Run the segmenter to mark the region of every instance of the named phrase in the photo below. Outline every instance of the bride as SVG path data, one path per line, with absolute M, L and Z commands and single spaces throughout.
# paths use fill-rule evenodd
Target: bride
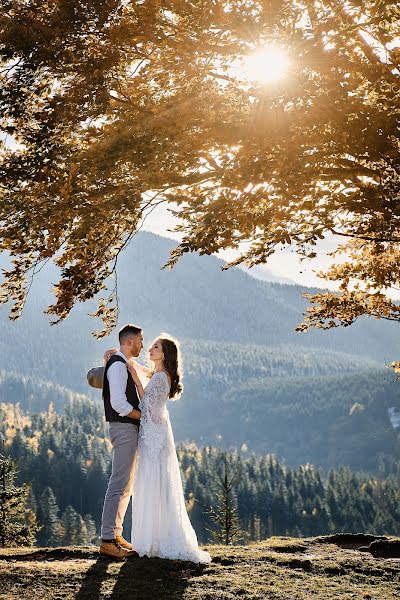
M 132 501 L 132 546 L 140 556 L 185 560 L 201 563 L 212 562 L 208 552 L 200 550 L 195 532 L 190 522 L 186 509 L 179 466 L 168 411 L 166 405 L 168 399 L 177 399 L 182 391 L 179 344 L 167 334 L 162 334 L 154 342 L 149 351 L 149 357 L 154 366 L 154 371 L 147 370 L 147 376 L 151 378 L 144 390 L 138 373 L 139 367 L 128 362 L 127 366 L 135 383 L 140 398 L 141 422 L 139 433 L 138 449 L 134 465 L 134 477 Z

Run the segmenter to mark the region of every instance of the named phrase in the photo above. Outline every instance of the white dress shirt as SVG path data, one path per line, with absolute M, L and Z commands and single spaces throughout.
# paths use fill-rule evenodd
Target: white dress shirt
M 133 406 L 127 401 L 126 389 L 128 378 L 128 371 L 126 365 L 120 361 L 115 361 L 109 368 L 107 372 L 108 382 L 109 380 L 110 396 L 110 402 L 112 407 L 121 417 L 125 417 L 133 410 Z M 117 352 L 116 355 L 122 357 L 126 363 L 128 361 L 122 352 Z

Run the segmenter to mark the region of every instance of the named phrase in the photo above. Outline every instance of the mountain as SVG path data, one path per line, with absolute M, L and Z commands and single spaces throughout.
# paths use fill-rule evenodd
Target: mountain
M 120 324 L 135 322 L 143 326 L 147 343 L 161 331 L 167 331 L 179 338 L 250 344 L 272 347 L 299 346 L 304 348 L 342 352 L 384 363 L 395 358 L 398 352 L 397 325 L 389 322 L 365 318 L 348 328 L 339 328 L 328 331 L 315 330 L 298 334 L 293 329 L 300 323 L 307 301 L 300 296 L 308 289 L 298 286 L 258 281 L 239 269 L 221 271 L 222 262 L 214 257 L 185 256 L 171 272 L 160 268 L 177 242 L 148 233 L 139 233 L 121 256 L 118 273 L 118 286 L 120 298 Z M 86 314 L 94 308 L 94 302 L 76 306 L 69 317 L 60 325 L 49 327 L 49 319 L 42 313 L 51 299 L 50 291 L 58 277 L 55 267 L 48 267 L 38 274 L 33 284 L 23 316 L 18 322 L 10 322 L 7 317 L 7 307 L 1 308 L 0 368 L 16 371 L 18 366 L 29 372 L 82 392 L 87 390 L 84 374 L 86 369 L 101 358 L 104 349 L 116 344 L 116 335 L 99 342 L 89 334 L 100 325 Z
M 239 266 L 243 271 L 247 273 L 251 276 L 257 279 L 268 282 L 274 282 L 288 284 L 292 285 L 296 285 L 294 281 L 290 278 L 278 275 L 271 269 L 270 269 L 264 265 L 256 265 L 250 269 L 246 267 Z
M 389 444 L 393 444 L 393 460 L 398 460 L 397 431 L 389 417 L 399 409 L 397 385 L 387 383 L 390 374 L 381 367 L 398 356 L 397 324 L 364 318 L 351 327 L 325 331 L 315 330 L 302 334 L 293 332 L 308 302 L 300 296 L 306 289 L 299 286 L 259 281 L 239 269 L 221 271 L 222 262 L 216 258 L 185 255 L 173 271 L 159 270 L 177 242 L 149 233 L 139 233 L 121 256 L 118 272 L 120 323 L 136 322 L 144 328 L 146 344 L 161 331 L 168 331 L 182 341 L 185 391 L 181 401 L 171 405 L 176 439 L 212 443 L 218 438 L 227 446 L 247 444 L 249 448 L 260 452 L 275 451 L 292 462 L 305 460 L 319 464 L 356 464 L 362 450 L 362 465 L 377 471 L 380 454 L 387 455 Z M 1 400 L 20 403 L 29 411 L 40 410 L 51 397 L 58 411 L 69 394 L 84 394 L 99 399 L 99 392 L 88 387 L 86 377 L 87 368 L 100 363 L 104 350 L 117 344 L 116 335 L 99 341 L 90 335 L 98 325 L 87 313 L 94 309 L 94 302 L 76 306 L 65 322 L 51 328 L 43 311 L 51 300 L 50 289 L 57 280 L 56 268 L 50 266 L 39 273 L 33 284 L 23 316 L 18 322 L 9 322 L 5 306 L 0 314 L 0 369 L 9 377 L 7 392 L 0 386 Z M 363 401 L 365 391 L 370 389 L 370 402 Z
M 170 271 L 159 269 L 177 242 L 149 234 L 136 237 L 126 253 L 121 256 L 119 283 L 121 298 L 121 322 L 130 317 L 139 320 L 152 335 L 166 328 L 179 337 L 195 339 L 237 342 L 273 346 L 288 344 L 344 352 L 366 357 L 383 362 L 396 355 L 398 350 L 397 329 L 395 324 L 371 319 L 361 320 L 349 328 L 340 328 L 329 331 L 314 330 L 303 334 L 294 332 L 294 328 L 301 322 L 304 309 L 309 305 L 301 293 L 318 291 L 291 285 L 258 281 L 238 268 L 221 272 L 222 262 L 214 257 L 200 257 L 196 255 L 186 255 L 174 270 Z M 141 294 L 136 293 L 139 284 Z

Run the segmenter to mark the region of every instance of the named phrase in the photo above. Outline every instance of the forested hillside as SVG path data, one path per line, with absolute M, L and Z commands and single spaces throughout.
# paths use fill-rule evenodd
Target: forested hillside
M 0 405 L 1 432 L 6 436 L 6 452 L 19 459 L 19 481 L 32 481 L 32 494 L 30 504 L 44 527 L 38 534 L 38 543 L 44 545 L 77 544 L 95 541 L 94 523 L 99 527 L 104 494 L 110 467 L 110 445 L 101 417 L 101 410 L 95 402 L 74 399 L 66 404 L 63 416 L 51 411 L 26 417 L 12 405 Z M 400 461 L 392 477 L 382 480 L 367 475 L 357 474 L 344 467 L 322 474 L 313 465 L 302 465 L 295 469 L 271 455 L 258 455 L 244 451 L 228 453 L 228 463 L 231 474 L 239 469 L 235 503 L 245 540 L 262 539 L 271 535 L 286 535 L 305 536 L 340 531 L 398 535 L 400 531 L 398 507 Z M 178 451 L 190 517 L 202 542 L 210 538 L 207 528 L 212 527 L 208 511 L 211 506 L 215 507 L 218 488 L 218 476 L 222 470 L 223 450 L 209 446 L 200 448 L 193 444 L 179 446 Z M 129 519 L 125 525 L 129 530 Z
M 229 414 L 236 413 L 241 417 L 224 431 L 226 445 L 233 444 L 235 439 L 242 439 L 253 449 L 253 440 L 257 440 L 257 452 L 274 452 L 283 457 L 292 465 L 308 462 L 326 468 L 348 465 L 352 469 L 384 474 L 391 474 L 393 465 L 400 457 L 400 430 L 391 423 L 389 408 L 400 408 L 398 388 L 395 384 L 389 384 L 385 378 L 386 373 L 378 370 L 336 376 L 260 378 L 225 393 L 215 412 L 215 423 L 217 427 L 229 419 Z
M 50 402 L 56 411 L 62 412 L 63 406 L 73 399 L 82 399 L 86 396 L 73 391 L 54 382 L 34 376 L 24 375 L 20 373 L 10 371 L 0 370 L 0 402 L 6 403 L 19 404 L 25 412 L 32 413 L 48 409 Z
M 329 352 L 316 353 L 310 350 L 297 348 L 275 349 L 257 346 L 212 342 L 195 342 L 185 341 L 183 347 L 185 358 L 185 389 L 181 401 L 169 403 L 176 440 L 204 444 L 218 444 L 231 449 L 246 446 L 252 451 L 265 453 L 273 452 L 293 466 L 308 462 L 324 468 L 337 467 L 343 464 L 383 476 L 391 473 L 393 465 L 400 457 L 399 431 L 389 412 L 400 408 L 397 385 L 389 382 L 388 372 L 349 355 Z M 2 371 L 0 375 L 0 402 L 18 404 L 26 414 L 46 410 L 51 401 L 56 411 L 61 412 L 64 404 L 70 400 L 83 401 L 82 409 L 91 407 L 87 397 L 46 380 Z M 96 389 L 94 396 L 100 407 L 102 393 Z M 100 425 L 102 414 L 101 409 L 98 415 Z

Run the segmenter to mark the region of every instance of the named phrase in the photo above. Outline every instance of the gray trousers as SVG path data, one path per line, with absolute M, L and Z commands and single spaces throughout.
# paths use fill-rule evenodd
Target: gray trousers
M 137 425 L 129 423 L 113 422 L 109 424 L 109 433 L 112 445 L 112 471 L 105 496 L 102 518 L 101 538 L 106 539 L 114 539 L 116 535 L 122 535 L 124 517 L 132 494 L 134 457 L 137 449 L 138 439 L 138 429 Z

